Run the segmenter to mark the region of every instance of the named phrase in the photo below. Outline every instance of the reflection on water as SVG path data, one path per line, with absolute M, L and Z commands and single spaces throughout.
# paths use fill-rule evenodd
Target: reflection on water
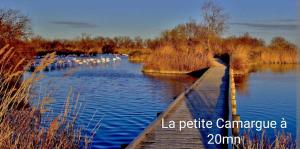
M 174 97 L 181 93 L 186 88 L 192 84 L 196 79 L 189 76 L 168 76 L 146 75 L 142 73 L 140 64 L 129 63 L 123 56 L 121 61 L 114 63 L 100 65 L 92 67 L 85 66 L 79 67 L 74 70 L 71 69 L 67 70 L 53 71 L 45 73 L 46 77 L 37 85 L 37 89 L 53 84 L 48 88 L 55 88 L 52 95 L 55 100 L 51 106 L 54 111 L 48 115 L 55 116 L 61 111 L 70 87 L 72 86 L 74 94 L 80 93 L 79 102 L 83 103 L 82 109 L 78 118 L 78 124 L 84 126 L 88 126 L 88 131 L 92 131 L 94 121 L 101 120 L 101 126 L 96 135 L 93 144 L 93 148 L 120 148 L 120 144 L 128 144 L 151 122 L 156 118 L 156 113 L 162 111 L 172 102 Z M 92 117 L 94 119 L 89 123 Z
M 238 75 L 234 76 L 234 80 L 236 84 L 236 90 L 240 93 L 238 94 L 242 94 L 247 95 L 248 93 L 248 84 L 249 74 L 244 74 L 246 75 Z
M 250 74 L 252 73 L 258 73 L 271 72 L 275 74 L 282 74 L 291 72 L 295 72 L 296 68 L 297 68 L 297 64 L 287 64 L 283 65 L 279 64 L 260 64 L 256 65 L 252 65 L 249 71 L 249 74 L 248 74 L 242 75 L 238 75 L 234 76 L 234 79 L 236 84 L 236 88 L 239 93 L 247 95 L 248 93 L 248 83 L 249 75 Z
M 248 75 L 242 76 L 235 76 L 235 78 L 237 93 L 236 97 L 237 99 L 238 114 L 240 115 L 242 120 L 276 120 L 279 124 L 282 117 L 287 121 L 288 127 L 287 129 L 283 129 L 283 131 L 291 133 L 294 138 L 296 134 L 296 74 L 297 76 L 296 69 L 297 65 L 258 65 L 253 67 Z M 282 131 L 281 129 L 273 130 L 271 129 L 266 131 L 268 135 L 274 137 L 274 131 Z
M 186 89 L 196 80 L 194 77 L 192 77 L 185 75 L 168 75 L 150 74 L 146 74 L 147 77 L 154 83 L 158 81 L 160 81 L 164 83 L 164 84 L 168 86 L 173 86 L 170 88 L 161 88 L 160 90 L 163 92 L 170 92 L 167 94 L 173 95 L 173 100 L 176 97 Z M 183 82 L 185 82 L 190 85 L 183 85 Z
M 250 72 L 263 72 L 270 71 L 274 73 L 284 73 L 288 72 L 295 71 L 297 67 L 297 64 L 281 64 L 283 65 L 279 64 L 257 64 L 259 65 L 255 65 L 251 66 Z

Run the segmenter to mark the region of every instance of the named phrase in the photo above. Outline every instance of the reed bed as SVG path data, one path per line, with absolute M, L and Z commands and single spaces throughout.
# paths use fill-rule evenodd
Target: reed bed
M 279 65 L 292 65 L 297 64 L 297 54 L 296 50 L 292 51 L 276 50 L 272 50 L 267 48 L 263 48 L 264 50 L 252 52 L 249 48 L 250 47 L 244 46 L 239 46 L 236 50 L 232 52 L 231 57 L 231 65 L 237 74 L 244 74 L 249 72 L 247 71 L 250 71 L 252 65 L 270 65 L 274 64 Z
M 236 74 L 243 74 L 247 72 L 249 68 L 249 63 L 250 63 L 248 51 L 249 50 L 248 47 L 244 46 L 240 46 L 234 51 L 233 52 L 231 56 L 230 64 L 232 69 L 233 69 Z
M 145 61 L 143 68 L 143 70 L 152 70 L 160 72 L 168 71 L 189 72 L 190 72 L 206 68 L 210 66 L 211 64 L 212 59 L 212 55 L 207 51 L 199 49 L 195 50 L 188 49 L 182 50 L 176 50 L 171 46 L 164 46 L 164 47 L 153 52 L 149 55 Z
M 271 141 L 270 138 L 268 138 L 264 131 L 263 131 L 261 135 L 259 135 L 250 130 L 247 131 L 246 130 L 241 138 L 242 142 L 239 144 L 234 146 L 234 148 L 241 149 L 295 149 L 296 147 L 296 143 L 294 142 L 292 137 L 291 134 L 286 133 L 282 132 L 283 133 L 278 132 L 275 137 L 275 140 Z
M 150 55 L 152 51 L 151 49 L 139 49 L 141 50 L 136 50 L 129 53 L 129 60 L 135 62 L 141 62 L 145 61 L 149 54 Z
M 44 97 L 38 105 L 33 106 L 31 103 L 32 98 L 32 89 L 35 83 L 36 83 L 43 77 L 39 72 L 54 61 L 55 55 L 54 53 L 47 55 L 41 62 L 41 63 L 30 76 L 23 80 L 24 69 L 19 69 L 28 66 L 25 59 L 20 59 L 16 65 L 11 65 L 10 60 L 14 55 L 14 49 L 6 46 L 0 50 L 0 119 L 0 148 L 75 148 L 79 148 L 81 147 L 88 148 L 92 138 L 87 136 L 82 136 L 82 132 L 81 129 L 75 126 L 77 113 L 76 107 L 72 108 L 70 104 L 71 96 L 66 99 L 65 107 L 64 111 L 50 122 L 47 128 L 42 126 L 42 114 L 48 109 L 44 108 L 48 101 L 48 97 Z M 73 114 L 72 118 L 68 117 Z
M 267 49 L 263 51 L 262 51 L 260 56 L 259 59 L 260 62 L 266 64 L 293 64 L 297 63 L 297 53 L 295 49 L 295 51 L 291 50 L 277 50 Z

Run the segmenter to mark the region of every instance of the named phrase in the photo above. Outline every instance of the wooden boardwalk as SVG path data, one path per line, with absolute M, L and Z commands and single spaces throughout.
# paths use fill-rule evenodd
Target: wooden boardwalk
M 182 121 L 188 121 L 201 118 L 215 122 L 219 118 L 227 119 L 228 95 L 228 72 L 225 65 L 217 63 L 215 67 L 210 68 L 187 90 L 179 96 L 177 98 L 169 107 L 132 142 L 127 148 L 140 149 L 140 148 L 151 149 L 162 149 L 191 148 L 195 149 L 206 148 L 223 148 L 222 146 L 210 145 L 207 144 L 208 141 L 207 134 L 217 134 L 226 135 L 228 130 L 222 129 L 210 129 L 186 128 L 179 131 L 177 122 Z M 176 129 L 166 128 L 162 128 L 162 118 L 168 124 L 169 121 L 175 121 L 177 125 Z

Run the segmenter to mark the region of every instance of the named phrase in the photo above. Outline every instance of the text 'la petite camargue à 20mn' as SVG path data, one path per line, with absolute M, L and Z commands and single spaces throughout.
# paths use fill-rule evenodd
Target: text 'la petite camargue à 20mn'
M 171 121 L 166 121 L 162 118 L 161 123 L 162 128 L 166 128 L 177 129 L 181 130 L 187 128 L 209 129 L 214 128 L 221 128 L 219 129 L 228 128 L 239 128 L 250 129 L 254 129 L 257 131 L 261 131 L 264 129 L 273 128 L 271 129 L 282 128 L 287 128 L 287 124 L 284 118 L 281 119 L 280 123 L 274 120 L 258 121 L 227 121 L 222 118 L 219 118 L 215 121 L 207 120 L 199 118 L 200 119 L 196 119 L 188 121 L 183 121 L 185 120 L 180 121 L 176 121 L 170 120 Z
M 279 128 L 279 127 L 284 129 L 287 128 L 287 123 L 283 117 L 280 122 L 279 124 L 276 120 L 258 121 L 227 121 L 222 118 L 220 118 L 215 121 L 207 120 L 199 118 L 200 119 L 196 119 L 187 121 L 182 120 L 180 121 L 172 121 L 174 120 L 165 121 L 163 118 L 161 121 L 161 125 L 163 129 L 177 129 L 180 131 L 187 128 L 188 129 L 196 128 L 197 129 L 210 129 L 214 128 L 223 129 L 231 129 L 236 128 L 249 129 L 253 129 L 257 131 L 262 131 L 263 129 L 267 129 L 271 128 L 274 129 Z M 207 144 L 240 144 L 241 140 L 240 136 L 224 136 L 220 134 L 208 134 L 207 137 Z

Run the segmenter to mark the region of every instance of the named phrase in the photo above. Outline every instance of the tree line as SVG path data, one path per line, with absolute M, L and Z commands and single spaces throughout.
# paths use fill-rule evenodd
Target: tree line
M 232 66 L 237 70 L 245 70 L 249 64 L 258 62 L 267 63 L 275 63 L 280 64 L 297 62 L 296 57 L 297 46 L 282 37 L 274 37 L 268 45 L 264 40 L 251 36 L 248 32 L 241 36 L 223 37 L 222 33 L 228 28 L 227 23 L 228 16 L 221 7 L 211 1 L 207 1 L 202 7 L 202 22 L 197 22 L 193 20 L 186 23 L 180 24 L 173 28 L 163 31 L 158 37 L 150 39 L 144 39 L 140 37 L 119 36 L 117 37 L 102 37 L 104 36 L 93 37 L 88 34 L 83 34 L 79 37 L 72 39 L 60 39 L 50 40 L 33 34 L 30 25 L 30 20 L 18 10 L 6 9 L 0 9 L 0 47 L 9 44 L 15 48 L 17 53 L 22 56 L 27 55 L 43 55 L 54 52 L 65 55 L 70 54 L 84 54 L 111 53 L 124 53 L 129 54 L 133 57 L 140 57 L 151 60 L 146 61 L 146 65 L 152 67 L 154 63 L 158 62 L 160 58 L 152 55 L 160 55 L 160 57 L 166 57 L 165 61 L 173 61 L 178 64 L 173 64 L 172 69 L 179 69 L 175 66 L 183 63 L 181 60 L 183 55 L 188 55 L 187 62 L 191 63 L 188 59 L 199 58 L 190 56 L 197 53 L 193 55 L 205 55 L 201 61 L 207 61 L 207 57 L 226 54 L 231 56 Z M 190 67 L 186 63 L 183 66 L 187 66 L 185 70 L 200 68 L 204 66 L 197 65 Z M 207 62 L 205 66 L 209 65 Z

